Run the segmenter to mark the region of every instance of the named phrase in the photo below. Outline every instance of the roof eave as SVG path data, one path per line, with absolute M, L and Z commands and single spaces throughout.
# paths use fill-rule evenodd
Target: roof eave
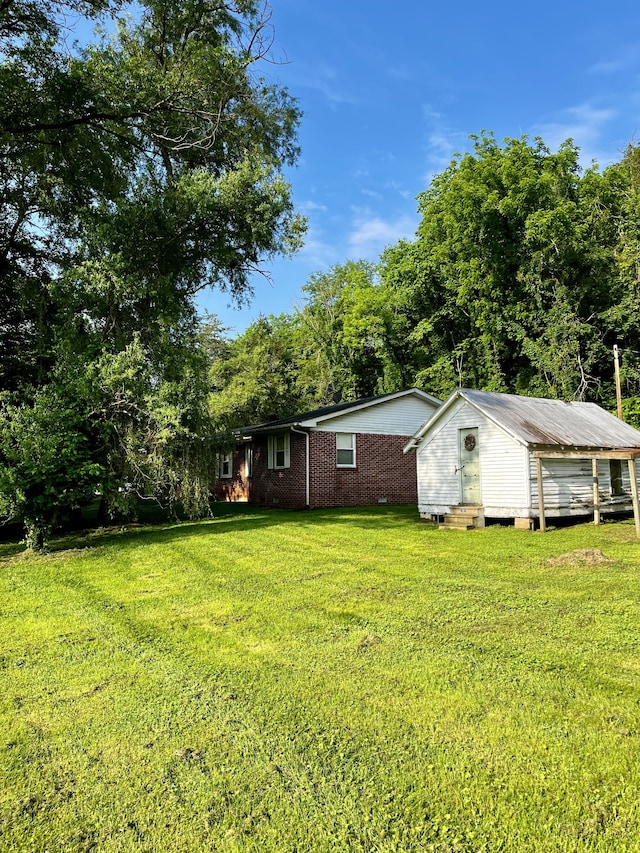
M 290 430 L 292 426 L 300 428 L 313 428 L 322 423 L 390 401 L 405 396 L 416 396 L 437 406 L 441 407 L 441 400 L 417 388 L 412 388 L 403 391 L 393 392 L 370 399 L 365 402 L 356 403 L 352 406 L 347 405 L 341 406 L 338 410 L 302 420 L 293 420 L 289 418 L 276 420 L 271 423 L 265 423 L 246 427 L 242 430 L 247 435 L 268 433 L 274 431 L 283 431 Z
M 418 396 L 440 407 L 441 401 L 437 398 L 417 388 L 412 388 L 403 391 L 393 392 L 344 409 L 340 411 L 326 414 L 305 422 L 304 425 L 313 426 L 317 426 L 319 423 L 369 408 L 405 396 Z

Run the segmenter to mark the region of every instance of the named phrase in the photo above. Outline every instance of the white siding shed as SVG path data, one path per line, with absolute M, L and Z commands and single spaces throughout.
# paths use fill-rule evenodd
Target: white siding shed
M 640 457 L 640 433 L 594 404 L 557 401 L 459 389 L 432 416 L 405 447 L 405 452 L 415 451 L 417 455 L 418 509 L 422 516 L 442 516 L 468 505 L 477 506 L 480 517 L 533 519 L 540 517 L 538 468 L 541 476 L 544 504 L 541 524 L 545 515 L 555 517 L 634 508 L 638 520 L 637 496 L 630 477 L 633 470 L 636 484 L 635 459 Z M 597 489 L 594 493 L 594 472 Z

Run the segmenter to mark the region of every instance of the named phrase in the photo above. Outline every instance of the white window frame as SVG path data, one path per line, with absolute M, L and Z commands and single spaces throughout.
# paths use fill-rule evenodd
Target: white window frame
M 218 455 L 218 466 L 220 479 L 230 479 L 233 475 L 233 455 L 232 451 L 221 451 Z
M 252 475 L 253 465 L 253 448 L 251 444 L 247 443 L 245 446 L 244 460 L 245 462 L 245 476 L 248 480 Z
M 336 432 L 336 467 L 341 468 L 356 468 L 356 433 L 351 433 Z M 351 454 L 351 462 L 339 461 L 340 457 L 339 454 L 346 451 Z
M 286 432 L 271 434 L 268 437 L 268 468 L 272 470 L 282 470 L 290 467 L 290 434 Z

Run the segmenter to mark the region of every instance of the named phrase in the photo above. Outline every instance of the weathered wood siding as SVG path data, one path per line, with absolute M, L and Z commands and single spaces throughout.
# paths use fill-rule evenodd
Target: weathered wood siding
M 593 513 L 593 494 L 592 463 L 590 459 L 543 459 L 542 462 L 545 515 L 553 516 L 576 515 L 588 515 Z M 609 460 L 598 460 L 598 487 L 601 510 L 626 510 L 631 508 L 631 488 L 627 461 L 622 459 L 622 485 L 625 495 L 613 496 L 612 491 Z M 532 455 L 530 465 L 532 508 L 532 515 L 538 517 L 538 489 L 535 459 Z M 636 466 L 636 479 L 640 481 L 640 466 Z
M 586 513 L 593 505 L 592 460 L 542 459 L 542 465 L 545 512 L 550 514 L 565 509 L 583 509 Z M 532 508 L 537 512 L 539 499 L 535 460 L 532 455 L 530 465 Z M 604 485 L 605 467 L 598 464 L 598 475 L 603 477 L 600 484 Z M 609 482 L 608 472 L 605 481 Z
M 421 398 L 411 396 L 407 396 L 391 400 L 354 412 L 332 418 L 319 424 L 315 429 L 324 432 L 345 432 L 411 436 L 434 414 L 436 406 Z
M 530 491 L 528 477 L 528 450 L 491 421 L 487 420 L 485 429 L 486 435 L 484 441 L 480 440 L 482 491 L 482 502 L 485 508 L 485 515 L 489 517 L 505 517 L 525 515 L 525 510 L 530 506 Z

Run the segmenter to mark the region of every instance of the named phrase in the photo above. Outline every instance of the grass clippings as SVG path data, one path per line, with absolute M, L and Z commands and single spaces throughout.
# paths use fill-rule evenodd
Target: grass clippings
M 551 566 L 568 565 L 575 565 L 592 566 L 610 564 L 615 563 L 615 560 L 610 559 L 603 554 L 602 551 L 596 548 L 579 548 L 547 560 L 546 564 Z

